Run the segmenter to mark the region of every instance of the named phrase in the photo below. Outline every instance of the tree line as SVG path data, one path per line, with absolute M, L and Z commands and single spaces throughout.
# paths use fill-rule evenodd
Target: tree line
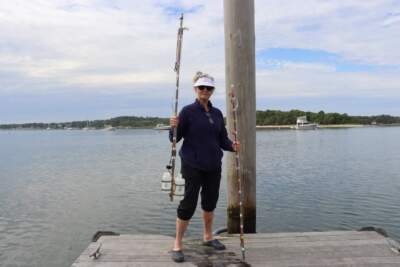
M 151 128 L 159 124 L 169 124 L 169 118 L 150 117 L 122 116 L 113 118 L 104 120 L 94 120 L 65 122 L 55 123 L 35 123 L 13 124 L 8 124 L 0 125 L 0 129 L 81 129 L 85 128 L 98 129 L 102 129 L 107 127 L 122 128 Z
M 256 111 L 256 125 L 292 125 L 296 123 L 297 117 L 306 116 L 308 121 L 318 123 L 323 125 L 330 124 L 358 124 L 369 125 L 374 124 L 381 125 L 400 124 L 400 117 L 387 115 L 365 116 L 350 116 L 345 113 L 325 113 L 324 111 L 314 112 L 307 112 L 299 110 L 282 111 L 278 110 Z M 125 116 L 122 116 L 104 120 L 78 121 L 54 123 L 35 123 L 13 124 L 6 124 L 0 125 L 0 129 L 81 129 L 86 128 L 101 129 L 106 127 L 125 128 L 152 128 L 159 124 L 169 125 L 169 118 L 149 117 Z
M 302 116 L 306 116 L 308 121 L 318 123 L 323 125 L 332 124 L 359 124 L 368 125 L 375 124 L 379 125 L 386 124 L 400 124 L 400 117 L 398 117 L 387 115 L 363 116 L 350 116 L 346 113 L 325 113 L 324 111 L 314 112 L 307 112 L 299 110 L 294 109 L 289 111 L 272 110 L 258 111 L 256 113 L 256 125 L 291 125 L 296 123 L 296 118 Z

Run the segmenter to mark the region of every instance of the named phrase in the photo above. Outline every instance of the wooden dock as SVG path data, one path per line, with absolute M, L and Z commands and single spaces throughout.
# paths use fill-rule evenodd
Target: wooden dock
M 199 240 L 185 240 L 185 247 L 184 251 L 186 260 L 184 263 L 176 263 L 172 262 L 169 252 L 173 243 L 173 237 L 155 235 L 133 235 L 101 236 L 96 242 L 92 242 L 88 247 L 77 259 L 71 267 L 96 267 L 139 266 L 144 267 L 157 266 L 198 266 L 202 267 L 211 266 L 253 266 L 274 267 L 293 266 L 300 267 L 312 266 L 359 267 L 363 266 L 367 267 L 400 267 L 400 246 L 398 242 L 383 236 L 374 231 L 332 231 L 330 232 L 282 233 L 258 234 L 249 234 L 245 235 L 246 255 L 246 262 L 242 263 L 238 235 L 225 235 L 218 237 L 228 248 L 223 251 L 215 251 L 210 248 L 202 246 Z M 99 258 L 88 257 L 101 245 Z

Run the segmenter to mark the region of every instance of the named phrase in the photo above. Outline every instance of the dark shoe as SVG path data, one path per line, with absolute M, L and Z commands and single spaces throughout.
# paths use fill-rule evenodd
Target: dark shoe
M 172 250 L 171 252 L 172 256 L 172 260 L 175 262 L 179 263 L 184 261 L 184 255 L 182 251 L 181 250 L 177 251 Z
M 212 247 L 216 250 L 224 250 L 226 249 L 225 245 L 220 242 L 219 240 L 215 239 L 207 241 L 205 241 L 203 243 L 204 246 L 206 246 Z

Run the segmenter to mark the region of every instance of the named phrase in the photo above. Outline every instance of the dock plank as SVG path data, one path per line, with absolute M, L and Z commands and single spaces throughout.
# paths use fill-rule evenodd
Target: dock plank
M 154 235 L 136 235 L 102 236 L 96 242 L 92 242 L 88 247 L 77 259 L 71 267 L 95 267 L 138 266 L 142 267 L 175 266 L 185 267 L 190 266 L 243 266 L 306 267 L 310 266 L 343 267 L 353 266 L 358 267 L 389 267 L 400 266 L 399 243 L 375 232 L 343 231 L 334 231 L 330 232 L 290 233 L 273 233 L 251 234 L 245 235 L 246 255 L 246 263 L 242 263 L 238 235 L 224 235 L 218 238 L 228 247 L 225 251 L 215 251 L 210 248 L 202 246 L 200 240 L 185 240 L 185 246 L 184 250 L 186 262 L 178 264 L 171 261 L 169 252 L 173 243 L 173 238 L 168 236 Z M 93 259 L 88 256 L 101 244 L 101 256 L 97 259 Z

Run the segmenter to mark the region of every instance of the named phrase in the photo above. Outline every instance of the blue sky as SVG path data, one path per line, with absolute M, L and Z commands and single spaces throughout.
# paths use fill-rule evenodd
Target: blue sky
M 0 123 L 42 122 L 99 119 L 122 115 L 153 116 L 169 117 L 172 112 L 175 77 L 173 66 L 175 58 L 176 32 L 180 13 L 185 12 L 185 24 L 189 29 L 184 36 L 181 79 L 181 106 L 191 102 L 194 97 L 190 80 L 197 70 L 208 72 L 216 78 L 217 88 L 212 100 L 220 109 L 225 110 L 225 88 L 223 9 L 222 1 L 164 0 L 133 1 L 123 0 L 57 0 L 3 1 L 0 7 L 0 104 Z M 289 110 L 294 108 L 304 110 L 348 113 L 354 115 L 390 114 L 400 116 L 400 34 L 400 7 L 397 0 L 333 1 L 306 0 L 300 5 L 294 1 L 255 0 L 257 110 L 274 109 Z

